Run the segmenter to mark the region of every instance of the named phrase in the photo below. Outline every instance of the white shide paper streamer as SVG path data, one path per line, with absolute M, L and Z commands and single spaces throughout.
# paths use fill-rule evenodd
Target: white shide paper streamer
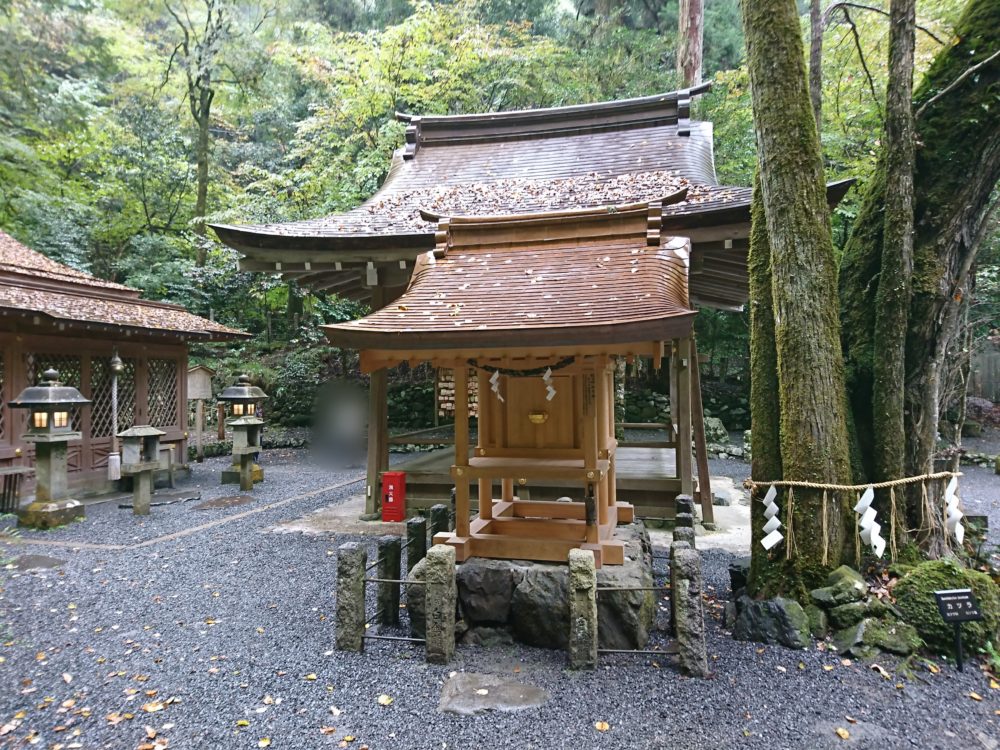
M 762 546 L 769 551 L 782 541 L 784 537 L 779 530 L 781 523 L 778 517 L 779 508 L 775 502 L 777 491 L 773 485 L 768 490 L 762 501 L 765 505 L 764 516 L 768 519 L 763 529 L 766 535 L 761 541 Z

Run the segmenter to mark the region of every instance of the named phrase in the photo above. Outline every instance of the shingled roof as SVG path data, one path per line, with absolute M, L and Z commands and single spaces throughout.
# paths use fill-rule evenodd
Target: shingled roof
M 396 115 L 407 124 L 405 145 L 394 154 L 389 173 L 381 189 L 365 203 L 344 213 L 297 222 L 213 227 L 223 242 L 244 253 L 243 270 L 280 272 L 302 284 L 360 298 L 364 287 L 405 283 L 398 269 L 412 269 L 413 260 L 433 246 L 435 225 L 426 215 L 497 215 L 588 208 L 653 200 L 678 188 L 688 188 L 686 201 L 663 208 L 663 226 L 678 236 L 689 236 L 693 245 L 691 296 L 701 304 L 737 308 L 746 301 L 746 257 L 751 189 L 718 185 L 714 164 L 712 123 L 689 120 L 691 98 L 710 88 L 706 83 L 700 87 L 634 99 L 526 111 L 444 116 Z M 830 185 L 830 200 L 835 206 L 851 182 Z M 393 284 L 384 284 L 378 265 L 388 278 L 395 277 Z
M 57 262 L 27 247 L 0 230 L 0 316 L 7 318 L 28 318 L 39 323 L 43 320 L 62 327 L 126 331 L 149 335 L 165 335 L 177 338 L 197 338 L 209 340 L 223 340 L 248 336 L 249 334 L 210 321 L 188 312 L 181 306 L 141 299 L 139 290 L 100 279 Z
M 328 337 L 335 345 L 363 349 L 393 350 L 456 349 L 472 347 L 593 346 L 668 340 L 689 335 L 695 313 L 690 309 L 687 290 L 690 243 L 686 238 L 660 237 L 661 202 L 590 210 L 513 216 L 455 217 L 440 220 L 439 248 L 422 256 L 405 293 L 395 302 L 362 319 L 324 327 Z

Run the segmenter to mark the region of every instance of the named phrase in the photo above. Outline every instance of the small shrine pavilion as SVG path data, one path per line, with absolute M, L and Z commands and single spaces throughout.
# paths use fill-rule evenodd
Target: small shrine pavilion
M 373 310 L 391 309 L 406 289 L 419 261 L 464 220 L 486 226 L 485 218 L 645 204 L 684 190 L 684 200 L 661 205 L 660 229 L 665 236 L 686 237 L 690 242 L 684 306 L 740 310 L 747 299 L 747 255 L 750 220 L 751 189 L 719 185 L 714 165 L 712 123 L 690 119 L 692 99 L 711 87 L 708 82 L 696 88 L 624 100 L 523 111 L 452 115 L 396 114 L 406 125 L 405 145 L 395 152 L 386 180 L 378 192 L 361 206 L 341 214 L 290 223 L 214 226 L 221 240 L 242 253 L 241 270 L 280 274 L 314 290 L 335 292 L 350 299 L 370 301 Z M 378 511 L 382 472 L 388 468 L 387 367 L 375 368 L 372 354 L 365 359 L 370 372 L 367 513 Z M 671 497 L 681 491 L 682 471 L 657 479 L 645 496 L 647 515 L 671 518 Z M 712 517 L 706 455 L 698 455 L 698 482 L 693 491 L 707 522 Z M 828 186 L 829 203 L 836 206 L 852 182 L 844 181 Z M 698 387 L 692 386 L 693 418 L 702 418 Z M 674 403 L 682 400 L 674 368 L 670 384 Z M 621 491 L 635 492 L 634 479 L 618 483 Z M 438 225 L 440 216 L 452 218 L 447 230 Z M 684 356 L 671 357 L 672 369 Z M 642 463 L 656 457 L 645 453 Z
M 666 200 L 582 210 L 494 216 L 455 216 L 439 219 L 438 246 L 417 259 L 410 285 L 396 301 L 360 320 L 324 327 L 332 344 L 360 349 L 362 369 L 369 372 L 403 363 L 429 362 L 453 370 L 456 390 L 455 453 L 451 473 L 456 489 L 455 531 L 435 540 L 453 545 L 459 561 L 472 557 L 563 561 L 574 546 L 593 550 L 598 565 L 624 563 L 624 544 L 613 537 L 617 523 L 633 521 L 633 506 L 617 499 L 614 407 L 614 359 L 647 357 L 657 368 L 668 351 L 682 363 L 675 465 L 689 492 L 692 482 L 691 357 L 693 312 L 688 297 L 689 239 L 661 236 L 662 206 L 684 200 L 683 189 Z M 519 498 L 518 489 L 538 480 L 558 480 L 569 485 L 563 501 L 541 501 Z M 477 446 L 469 453 L 468 390 L 470 368 L 474 371 L 480 396 Z M 478 517 L 470 522 L 470 482 L 477 485 Z
M 82 438 L 69 444 L 67 457 L 70 481 L 75 488 L 102 489 L 107 483 L 107 463 L 115 434 L 134 425 L 150 425 L 164 432 L 162 441 L 177 463 L 186 462 L 187 408 L 186 382 L 188 341 L 222 341 L 249 335 L 192 314 L 180 306 L 142 299 L 139 290 L 97 278 L 57 262 L 0 232 L 0 453 L 0 464 L 19 464 L 33 460 L 34 446 L 22 440 L 27 413 L 9 408 L 8 402 L 51 367 L 59 371 L 62 382 L 78 389 L 94 403 L 88 408 L 72 412 L 74 431 L 82 432 Z M 114 425 L 112 405 L 112 358 L 116 353 L 122 361 L 122 371 L 117 377 L 118 415 Z

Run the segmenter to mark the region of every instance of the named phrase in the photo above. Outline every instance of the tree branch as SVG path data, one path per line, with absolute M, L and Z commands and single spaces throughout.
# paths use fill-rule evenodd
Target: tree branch
M 946 95 L 953 91 L 972 75 L 981 69 L 1000 57 L 1000 49 L 988 57 L 975 65 L 969 68 L 960 75 L 951 83 L 925 102 L 915 113 L 915 119 L 920 118 L 926 109 Z
M 880 121 L 884 123 L 884 118 L 881 105 L 876 91 L 874 81 L 865 59 L 859 33 L 847 7 L 850 3 L 839 3 L 840 9 L 843 12 L 845 19 L 849 25 L 862 68 L 866 76 L 873 99 Z
M 888 17 L 889 13 L 883 9 L 876 7 L 853 2 L 835 2 L 830 5 L 824 13 L 824 24 L 827 23 L 835 10 L 850 7 L 862 10 L 871 11 L 882 15 Z M 927 28 L 918 24 L 914 27 L 923 32 L 933 39 L 934 41 L 943 46 L 947 43 Z

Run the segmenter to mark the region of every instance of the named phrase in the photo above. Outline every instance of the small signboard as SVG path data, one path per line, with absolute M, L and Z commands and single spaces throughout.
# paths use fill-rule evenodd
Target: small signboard
M 950 623 L 957 623 L 980 620 L 984 619 L 974 595 L 971 589 L 954 589 L 950 590 L 935 591 L 935 596 L 939 610 L 945 622 Z

